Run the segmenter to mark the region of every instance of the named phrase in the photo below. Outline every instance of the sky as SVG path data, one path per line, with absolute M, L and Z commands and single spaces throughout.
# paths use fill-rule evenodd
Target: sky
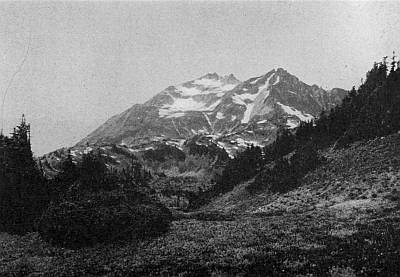
M 400 1 L 348 1 L 344 2 L 332 1 L 259 1 L 181 2 L 177 1 L 121 2 L 106 1 L 76 2 L 16 2 L 0 2 L 0 76 L 1 126 L 5 134 L 9 134 L 14 126 L 18 126 L 22 113 L 31 124 L 32 148 L 36 156 L 64 147 L 72 146 L 94 130 L 112 116 L 120 113 L 137 103 L 143 103 L 170 85 L 176 85 L 215 72 L 221 75 L 233 74 L 241 81 L 265 74 L 275 68 L 283 68 L 307 84 L 316 84 L 325 89 L 358 87 L 373 63 L 381 61 L 383 56 L 392 56 L 393 51 L 400 53 Z

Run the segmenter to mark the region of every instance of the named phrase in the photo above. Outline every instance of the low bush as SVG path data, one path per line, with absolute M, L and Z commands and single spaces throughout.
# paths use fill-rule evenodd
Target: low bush
M 5 265 L 0 271 L 2 271 L 1 274 L 2 277 L 14 277 L 18 276 L 19 277 L 30 276 L 34 270 L 34 264 L 25 257 L 22 257 L 6 264 Z
M 57 204 L 52 203 L 37 222 L 37 229 L 41 237 L 52 244 L 68 247 L 76 248 L 86 246 L 90 246 L 100 243 L 131 240 L 154 236 L 167 231 L 172 220 L 172 214 L 167 208 L 157 201 L 142 193 L 132 190 L 128 190 L 119 188 L 111 191 L 88 192 L 69 196 L 64 199 Z

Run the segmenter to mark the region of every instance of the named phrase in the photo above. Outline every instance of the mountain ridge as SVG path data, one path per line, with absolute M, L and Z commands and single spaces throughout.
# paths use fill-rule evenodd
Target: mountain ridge
M 208 73 L 199 78 L 177 85 L 168 87 L 151 98 L 143 104 L 136 104 L 122 113 L 112 117 L 85 138 L 76 144 L 78 145 L 113 143 L 133 146 L 142 145 L 146 139 L 150 142 L 158 137 L 183 140 L 198 134 L 213 136 L 213 139 L 228 137 L 226 141 L 219 144 L 228 151 L 234 152 L 236 147 L 230 147 L 227 142 L 240 139 L 252 144 L 265 145 L 273 141 L 276 131 L 279 127 L 294 128 L 298 126 L 301 121 L 308 121 L 317 117 L 322 110 L 328 110 L 340 102 L 348 94 L 345 90 L 338 88 L 327 91 L 315 85 L 311 86 L 304 83 L 284 69 L 278 68 L 270 71 L 265 74 L 242 81 L 238 80 L 233 74 L 221 76 L 216 73 Z M 253 132 L 253 139 L 250 139 L 249 132 Z

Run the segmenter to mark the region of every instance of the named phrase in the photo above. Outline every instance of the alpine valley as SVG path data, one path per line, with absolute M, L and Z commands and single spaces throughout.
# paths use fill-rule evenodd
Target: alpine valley
M 119 115 L 114 116 L 74 147 L 60 149 L 39 158 L 39 164 L 33 160 L 29 139 L 30 127 L 23 118 L 10 137 L 0 135 L 0 258 L 0 276 L 286 276 L 290 277 L 309 276 L 399 276 L 400 212 L 400 64 L 393 57 L 389 68 L 386 58 L 367 72 L 365 82 L 348 92 L 341 89 L 325 91 L 315 85 L 306 85 L 282 69 L 273 70 L 264 75 L 241 82 L 232 75 L 222 78 L 216 74 L 208 74 L 198 79 L 165 89 L 144 104 L 136 105 Z

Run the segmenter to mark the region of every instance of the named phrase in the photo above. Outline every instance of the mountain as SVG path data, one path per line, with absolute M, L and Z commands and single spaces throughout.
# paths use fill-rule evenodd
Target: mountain
M 339 103 L 347 95 L 347 91 L 337 88 L 327 91 L 316 85 L 307 85 L 283 69 L 279 68 L 271 71 L 264 75 L 241 82 L 232 75 L 222 77 L 215 73 L 209 73 L 197 79 L 178 85 L 169 87 L 159 93 L 143 104 L 136 104 L 122 113 L 114 116 L 77 144 L 77 146 L 90 145 L 117 144 L 125 145 L 132 148 L 138 148 L 155 141 L 164 141 L 181 146 L 186 139 L 195 135 L 204 135 L 218 144 L 229 152 L 233 152 L 249 144 L 262 145 L 268 144 L 274 140 L 278 127 L 296 128 L 301 121 L 308 121 L 318 116 L 322 110 L 328 110 Z
M 241 82 L 232 75 L 221 77 L 214 73 L 212 73 L 195 80 L 176 86 L 171 86 L 156 95 L 144 104 L 137 104 L 121 114 L 114 116 L 78 144 L 78 145 L 91 144 L 114 143 L 122 143 L 129 144 L 145 142 L 152 136 L 164 136 L 183 139 L 196 133 L 207 133 L 211 131 L 211 123 L 208 116 L 222 100 L 226 93 L 231 90 Z

